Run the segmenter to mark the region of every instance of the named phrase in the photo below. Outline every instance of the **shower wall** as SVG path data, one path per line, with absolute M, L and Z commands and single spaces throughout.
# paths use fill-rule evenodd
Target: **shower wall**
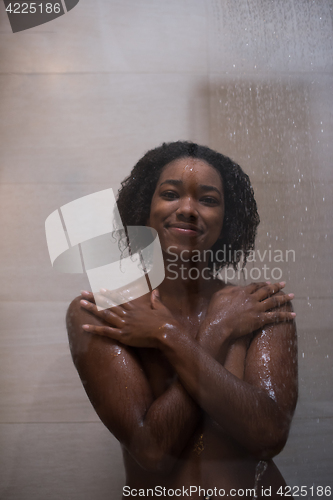
M 332 142 L 333 108 L 332 104 L 333 74 L 332 2 L 307 2 L 299 1 L 277 2 L 254 1 L 238 3 L 218 0 L 207 3 L 210 24 L 209 37 L 210 126 L 210 142 L 213 147 L 224 152 L 246 167 L 252 181 L 258 203 L 261 220 L 257 240 L 257 251 L 266 256 L 262 262 L 256 253 L 256 261 L 247 266 L 255 268 L 254 277 L 261 270 L 260 278 L 279 279 L 280 270 L 289 290 L 295 293 L 294 308 L 297 314 L 300 390 L 299 400 L 288 443 L 282 454 L 275 460 L 283 472 L 289 485 L 332 485 L 331 473 L 333 462 L 332 423 L 333 410 L 332 403 L 332 275 L 330 257 L 332 246 Z M 266 265 L 266 277 L 263 269 Z
M 332 349 L 331 334 L 332 288 L 330 254 L 332 247 L 332 54 L 332 2 L 287 1 L 283 2 L 211 0 L 122 0 L 83 0 L 69 13 L 43 26 L 12 34 L 2 1 L 0 5 L 0 86 L 1 237 L 0 245 L 2 285 L 0 355 L 0 498 L 8 500 L 54 500 L 61 497 L 82 500 L 120 498 L 124 475 L 119 444 L 100 422 L 87 399 L 70 358 L 64 318 L 69 301 L 89 286 L 85 276 L 56 274 L 50 264 L 44 233 L 45 218 L 61 205 L 85 195 L 112 186 L 116 192 L 121 181 L 144 151 L 165 141 L 181 139 L 206 144 L 232 157 L 249 173 L 257 197 L 261 219 L 257 248 L 266 259 L 248 264 L 248 269 L 280 269 L 289 292 L 294 291 L 299 339 L 300 397 L 288 444 L 276 460 L 289 485 L 332 485 Z M 282 252 L 283 261 L 270 260 L 268 250 Z M 268 278 L 280 278 L 280 270 Z

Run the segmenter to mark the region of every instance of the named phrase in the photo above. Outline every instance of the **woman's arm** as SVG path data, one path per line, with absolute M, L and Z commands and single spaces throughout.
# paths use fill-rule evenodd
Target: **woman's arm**
M 76 298 L 70 305 L 67 315 L 67 326 L 73 360 L 88 396 L 97 413 L 105 425 L 126 448 L 134 458 L 144 469 L 154 472 L 168 472 L 183 449 L 197 426 L 201 416 L 201 410 L 176 379 L 161 396 L 155 399 L 140 362 L 133 348 L 120 344 L 113 339 L 87 333 L 82 328 L 84 322 L 102 328 L 104 321 L 80 307 L 80 298 Z
M 178 337 L 171 331 L 164 340 L 163 349 L 171 364 L 177 372 L 181 382 L 192 397 L 214 420 L 248 451 L 262 459 L 270 458 L 281 451 L 287 439 L 291 420 L 297 402 L 297 349 L 295 324 L 292 320 L 284 323 L 272 324 L 259 330 L 252 341 L 247 354 L 243 381 L 236 377 L 223 367 L 205 348 L 205 335 L 195 341 L 190 338 Z M 291 306 L 284 306 L 285 312 L 291 312 Z
M 248 450 L 261 456 L 269 456 L 275 454 L 286 438 L 289 426 L 283 426 L 283 434 L 279 432 L 284 406 L 292 413 L 293 403 L 288 392 L 285 406 L 281 401 L 274 401 L 267 389 L 267 375 L 272 369 L 266 362 L 264 373 L 260 364 L 260 352 L 253 357 L 251 353 L 255 344 L 251 344 L 247 359 L 246 375 L 244 381 L 239 380 L 221 365 L 221 351 L 226 352 L 225 346 L 230 344 L 231 340 L 251 332 L 260 325 L 275 321 L 291 319 L 291 312 L 279 310 L 274 312 L 266 312 L 268 307 L 289 300 L 289 296 L 265 298 L 275 291 L 269 286 L 260 292 L 259 286 L 247 287 L 245 296 L 242 289 L 230 292 L 212 302 L 212 310 L 208 311 L 211 321 L 199 334 L 197 340 L 185 333 L 168 315 L 168 311 L 158 300 L 156 310 L 149 313 L 144 308 L 133 305 L 124 313 L 116 328 L 104 325 L 87 327 L 87 331 L 114 338 L 123 343 L 139 347 L 157 347 L 164 352 L 178 374 L 183 385 L 200 406 Z M 292 336 L 294 331 L 289 322 L 268 327 L 265 331 L 272 330 L 274 339 L 280 330 Z M 93 304 L 86 305 L 92 312 L 104 318 L 110 324 L 109 317 L 114 321 L 119 311 L 111 310 L 98 312 Z M 284 356 L 284 349 L 277 339 L 277 351 L 272 342 L 269 347 L 269 356 L 275 361 L 281 347 Z M 230 301 L 228 308 L 224 302 L 224 314 L 220 317 L 213 314 L 221 299 Z M 169 428 L 164 426 L 163 419 L 159 423 L 161 432 L 170 432 Z M 278 378 L 270 381 L 274 386 L 286 383 Z M 289 374 L 291 380 L 295 380 L 295 372 Z M 262 297 L 248 297 L 254 292 Z M 172 410 L 176 414 L 179 410 L 175 405 Z M 290 359 L 295 360 L 294 353 L 290 352 Z M 248 376 L 252 376 L 253 381 L 249 382 Z M 240 303 L 243 310 L 239 310 Z M 265 358 L 267 362 L 267 352 Z

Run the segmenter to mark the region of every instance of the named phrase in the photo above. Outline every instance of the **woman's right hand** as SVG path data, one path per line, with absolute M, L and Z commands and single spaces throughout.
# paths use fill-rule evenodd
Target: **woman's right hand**
M 158 290 L 156 289 L 150 293 L 150 300 L 142 300 L 136 299 L 108 309 L 99 310 L 92 300 L 92 295 L 88 292 L 82 291 L 81 295 L 91 300 L 80 300 L 80 306 L 95 316 L 103 320 L 104 325 L 98 325 L 86 324 L 81 327 L 85 330 L 90 333 L 111 338 L 123 344 L 134 347 L 160 348 L 163 343 L 164 336 L 167 332 L 176 331 L 181 328 L 179 324 L 170 311 L 161 301 Z M 108 290 L 101 294 L 105 297 L 105 305 L 107 305 Z M 99 298 L 99 304 L 101 304 L 101 298 Z
M 237 286 L 226 286 L 222 289 L 214 293 L 210 302 L 205 319 L 198 334 L 198 340 L 210 337 L 214 343 L 231 342 L 239 338 L 250 334 L 268 324 L 276 323 L 293 320 L 297 314 L 286 310 L 280 310 L 280 306 L 284 305 L 294 298 L 294 294 L 284 294 L 280 291 L 285 285 L 284 281 L 276 284 L 262 283 L 253 283 L 245 287 Z M 275 308 L 279 308 L 273 311 L 271 310 Z

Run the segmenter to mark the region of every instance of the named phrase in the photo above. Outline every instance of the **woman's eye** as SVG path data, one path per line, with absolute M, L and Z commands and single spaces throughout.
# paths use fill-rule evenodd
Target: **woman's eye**
M 201 199 L 202 202 L 209 205 L 216 205 L 218 204 L 218 200 L 212 197 L 205 197 Z
M 173 200 L 171 199 L 176 199 L 178 197 L 177 193 L 176 193 L 172 191 L 166 191 L 162 193 L 161 196 L 166 199 Z

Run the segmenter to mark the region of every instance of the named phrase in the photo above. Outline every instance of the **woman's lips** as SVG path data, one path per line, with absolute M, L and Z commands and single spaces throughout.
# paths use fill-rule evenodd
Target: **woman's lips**
M 167 229 L 179 235 L 196 236 L 197 236 L 202 233 L 199 229 L 194 226 L 190 225 L 179 225 L 175 226 L 168 226 Z

